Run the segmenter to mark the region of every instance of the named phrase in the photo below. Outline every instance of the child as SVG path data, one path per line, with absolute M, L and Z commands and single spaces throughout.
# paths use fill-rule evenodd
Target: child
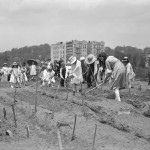
M 7 63 L 4 63 L 2 69 L 1 70 L 3 73 L 1 80 L 1 82 L 7 82 L 8 80 L 8 70 Z
M 11 74 L 10 78 L 11 88 L 14 88 L 15 83 L 16 85 L 20 85 L 19 75 L 19 71 L 20 72 L 18 68 L 18 65 L 15 61 L 12 66 Z
M 25 85 L 26 85 L 27 80 L 28 82 L 27 75 L 26 74 L 27 70 L 25 62 L 24 62 L 21 68 L 21 83 Z
M 51 85 L 53 87 L 52 83 L 55 83 L 54 74 L 56 73 L 53 71 L 51 66 L 47 66 L 47 70 L 46 68 L 43 72 L 42 82 L 43 81 L 42 85 L 44 86 L 46 82 L 50 88 Z
M 133 71 L 133 69 L 131 63 L 129 61 L 128 57 L 124 57 L 122 61 L 124 64 L 126 68 L 126 79 L 127 85 L 129 89 L 130 92 L 131 89 L 131 85 L 134 80 L 135 74 Z

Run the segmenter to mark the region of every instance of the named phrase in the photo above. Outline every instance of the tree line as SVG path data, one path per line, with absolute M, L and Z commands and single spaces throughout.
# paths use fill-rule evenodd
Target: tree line
M 0 53 L 0 66 L 2 66 L 4 62 L 8 63 L 9 64 L 13 64 L 11 63 L 15 61 L 18 62 L 18 61 L 25 62 L 29 59 L 33 59 L 44 60 L 50 57 L 50 53 L 51 49 L 49 44 L 42 44 L 38 46 L 27 46 L 19 48 L 14 48 L 11 50 Z M 146 59 L 146 54 L 150 53 L 150 47 L 147 47 L 143 49 L 135 48 L 137 47 L 127 46 L 117 46 L 113 49 L 109 47 L 105 47 L 105 50 L 108 55 L 112 55 L 116 57 L 121 60 L 126 56 L 128 57 L 130 61 L 133 66 L 134 70 L 136 70 L 136 71 L 138 75 L 141 74 L 138 72 L 145 72 L 144 76 L 146 76 L 146 69 L 145 65 Z M 142 74 L 139 76 L 143 76 L 143 74 Z M 141 70 L 142 69 L 144 70 Z
M 44 60 L 49 57 L 50 57 L 50 45 L 48 44 L 42 44 L 38 46 L 29 46 L 29 47 L 27 46 L 19 48 L 14 48 L 10 51 L 7 51 L 0 53 L 0 66 L 2 66 L 4 62 L 10 64 L 15 61 L 18 62 L 18 61 L 25 62 L 29 59 L 33 59 Z

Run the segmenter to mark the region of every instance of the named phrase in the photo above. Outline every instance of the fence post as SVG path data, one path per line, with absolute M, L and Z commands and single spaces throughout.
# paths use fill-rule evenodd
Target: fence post
M 36 89 L 35 102 L 35 114 L 37 111 L 37 92 L 38 86 L 38 82 L 36 82 Z
M 15 107 L 14 106 L 16 105 L 12 104 L 12 108 L 14 120 L 15 126 L 17 129 L 17 123 L 15 111 Z

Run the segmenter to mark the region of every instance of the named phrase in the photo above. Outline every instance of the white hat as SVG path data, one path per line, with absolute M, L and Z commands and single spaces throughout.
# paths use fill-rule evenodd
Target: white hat
M 13 66 L 19 65 L 15 62 L 13 62 Z
M 47 65 L 47 69 L 51 69 L 53 68 L 49 65 Z
M 85 60 L 85 57 L 80 57 L 80 61 Z
M 86 64 L 92 64 L 95 60 L 96 62 L 96 57 L 92 54 L 89 54 L 86 58 L 85 60 Z
M 128 57 L 124 57 L 122 61 L 123 62 L 128 62 L 129 61 Z
M 69 59 L 70 64 L 72 64 L 77 60 L 75 56 L 71 56 Z
M 8 64 L 6 63 L 4 63 L 3 66 Z

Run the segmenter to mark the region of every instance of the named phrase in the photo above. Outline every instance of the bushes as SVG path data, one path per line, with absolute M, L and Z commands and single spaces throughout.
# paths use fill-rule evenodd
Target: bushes
M 138 67 L 134 68 L 134 71 L 136 75 L 135 77 L 142 80 L 146 80 L 148 77 L 148 69 L 146 68 L 145 68 Z

